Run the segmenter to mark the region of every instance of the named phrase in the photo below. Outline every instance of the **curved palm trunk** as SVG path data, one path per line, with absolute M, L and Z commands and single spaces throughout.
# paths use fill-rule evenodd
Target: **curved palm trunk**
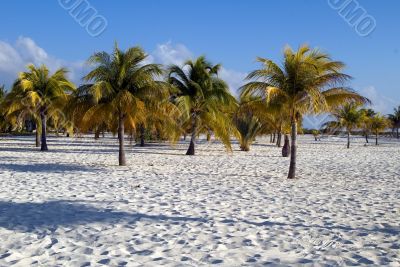
M 41 151 L 47 151 L 48 149 L 47 145 L 46 128 L 46 123 L 47 118 L 46 113 L 46 109 L 44 106 L 40 111 L 41 125 L 42 129 L 41 130 Z
M 140 127 L 140 147 L 144 147 L 145 145 L 145 128 L 143 124 L 141 124 Z
M 211 140 L 211 135 L 210 131 L 208 131 L 207 136 L 207 142 L 210 142 Z
M 36 137 L 35 140 L 36 138 L 35 143 L 36 147 L 40 147 L 40 133 L 39 129 L 36 129 L 36 133 L 35 134 Z
M 295 118 L 292 119 L 291 128 L 291 147 L 290 149 L 291 153 L 290 158 L 290 162 L 288 178 L 290 179 L 294 179 L 296 175 L 296 167 L 297 141 L 297 122 Z
M 349 150 L 350 146 L 350 131 L 347 131 L 347 147 Z
M 126 162 L 124 144 L 124 117 L 121 113 L 119 116 L 118 126 L 119 152 L 119 166 L 126 166 Z
M 101 137 L 100 136 L 101 131 L 99 126 L 95 131 L 95 138 L 94 136 L 95 140 L 97 140 Z
M 369 138 L 367 137 L 369 137 L 367 132 L 366 134 L 365 132 L 366 143 L 369 143 Z
M 276 143 L 277 147 L 282 147 L 282 133 L 280 132 L 278 132 L 277 139 L 277 145 Z
M 290 151 L 290 146 L 289 135 L 285 134 L 284 139 L 284 145 L 282 149 L 282 156 L 285 157 L 289 157 Z
M 190 144 L 188 149 L 186 153 L 186 155 L 195 155 L 195 146 L 197 131 L 197 119 L 195 115 L 192 115 L 192 130 Z
M 248 141 L 246 140 L 241 140 L 240 143 L 240 150 L 243 151 L 247 152 L 250 151 L 250 145 Z

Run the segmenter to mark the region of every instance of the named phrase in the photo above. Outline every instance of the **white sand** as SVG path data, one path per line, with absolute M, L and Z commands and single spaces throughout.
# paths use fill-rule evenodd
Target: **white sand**
M 248 153 L 237 151 L 237 144 L 233 154 L 226 154 L 220 144 L 200 144 L 197 157 L 184 156 L 187 144 L 180 144 L 171 149 L 168 145 L 127 148 L 128 167 L 117 167 L 117 141 L 107 137 L 96 142 L 92 139 L 49 138 L 50 152 L 42 153 L 32 146 L 33 137 L 16 137 L 0 139 L 0 266 L 97 266 L 103 264 L 107 266 L 207 266 L 215 264 L 221 266 L 261 266 L 269 263 L 274 265 L 362 265 L 366 264 L 400 266 L 400 143 L 386 143 L 378 147 L 364 146 L 361 138 L 349 150 L 345 149 L 345 139 L 331 139 L 316 143 L 309 137 L 300 137 L 298 161 L 299 180 L 285 180 L 289 160 L 281 158 L 279 149 L 272 146 L 266 141 L 260 141 Z

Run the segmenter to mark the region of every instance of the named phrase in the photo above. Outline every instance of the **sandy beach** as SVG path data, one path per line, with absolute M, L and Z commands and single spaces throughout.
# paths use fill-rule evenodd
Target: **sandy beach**
M 233 153 L 226 153 L 221 144 L 200 141 L 198 156 L 183 156 L 188 143 L 182 142 L 171 148 L 168 144 L 154 144 L 144 148 L 131 146 L 127 149 L 128 167 L 117 167 L 117 141 L 109 137 L 95 141 L 92 137 L 72 139 L 50 137 L 49 144 L 51 151 L 42 153 L 33 146 L 32 137 L 1 138 L 0 146 L 0 266 L 162 266 L 215 266 L 312 265 L 325 266 L 366 264 L 400 266 L 399 224 L 400 206 L 400 143 L 386 142 L 378 147 L 364 145 L 362 139 L 357 139 L 350 150 L 345 149 L 345 139 L 331 138 L 315 143 L 311 137 L 300 138 L 298 167 L 299 179 L 286 180 L 288 159 L 280 157 L 280 150 L 261 138 L 249 152 L 240 152 L 235 144 Z

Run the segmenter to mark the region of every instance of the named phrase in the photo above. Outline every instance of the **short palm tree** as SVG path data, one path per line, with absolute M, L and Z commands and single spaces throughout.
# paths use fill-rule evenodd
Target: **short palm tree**
M 377 114 L 371 118 L 370 121 L 370 127 L 371 131 L 375 134 L 376 144 L 377 146 L 378 144 L 379 134 L 384 131 L 384 130 L 390 126 L 390 120 L 380 114 Z
M 294 51 L 288 47 L 284 50 L 284 59 L 282 67 L 268 59 L 258 58 L 257 61 L 263 64 L 263 68 L 252 72 L 247 76 L 247 80 L 252 80 L 242 88 L 242 95 L 251 94 L 263 97 L 267 103 L 271 103 L 277 98 L 283 99 L 290 118 L 291 128 L 291 149 L 290 164 L 288 178 L 295 178 L 296 172 L 297 136 L 299 122 L 304 114 L 313 114 L 327 112 L 333 107 L 346 102 L 355 100 L 363 102 L 367 100 L 353 91 L 342 85 L 351 77 L 341 72 L 344 67 L 344 63 L 337 61 L 333 61 L 327 54 L 323 53 L 317 49 L 311 49 L 305 45 Z
M 145 120 L 144 122 L 140 124 L 139 128 L 140 146 L 144 147 L 145 141 L 144 130 L 148 130 L 151 132 L 156 132 L 159 138 L 165 140 L 169 140 L 173 142 L 177 141 L 181 134 L 181 129 L 178 123 L 180 115 L 179 109 L 167 98 L 158 100 L 156 98 L 155 101 L 150 100 L 145 102 L 146 109 Z
M 365 121 L 365 112 L 361 109 L 359 104 L 355 103 L 347 103 L 333 110 L 332 113 L 336 120 L 325 123 L 325 126 L 330 129 L 342 129 L 342 128 L 346 129 L 347 137 L 347 148 L 350 148 L 350 140 L 351 132 L 355 129 L 363 126 L 363 124 Z
M 376 114 L 376 112 L 372 109 L 362 109 L 362 111 L 364 114 L 363 123 L 362 121 L 362 126 L 361 126 L 363 130 L 365 135 L 366 143 L 369 143 L 368 136 L 369 138 L 370 128 L 370 124 L 371 118 L 375 116 Z
M 396 129 L 396 136 L 398 140 L 400 137 L 399 129 L 400 127 L 400 106 L 396 108 L 395 107 L 393 114 L 389 114 L 388 117 L 391 122 L 393 131 L 393 133 L 394 133 Z
M 256 137 L 261 131 L 263 127 L 262 121 L 258 118 L 253 110 L 252 111 L 251 104 L 254 103 L 249 100 L 251 99 L 247 99 L 241 98 L 238 108 L 233 117 L 233 121 L 238 133 L 238 138 L 240 146 L 241 151 L 250 151 L 250 146 L 254 141 Z
M 91 106 L 85 113 L 82 123 L 84 130 L 97 125 L 99 121 L 112 123 L 116 122 L 119 140 L 119 166 L 125 166 L 126 162 L 124 143 L 125 127 L 136 128 L 136 125 L 144 120 L 145 114 L 145 100 L 148 98 L 165 98 L 162 88 L 155 80 L 157 77 L 162 75 L 162 70 L 160 66 L 156 64 L 144 64 L 147 57 L 145 52 L 139 47 L 134 47 L 122 52 L 116 44 L 113 53 L 102 52 L 96 53 L 89 58 L 88 62 L 96 67 L 83 78 L 87 81 L 91 81 L 94 83 L 89 90 L 92 98 L 94 102 Z
M 5 106 L 5 102 L 7 94 L 4 84 L 1 86 L 0 87 L 0 132 L 5 132 L 10 125 L 5 116 L 6 111 Z
M 211 130 L 225 145 L 229 149 L 231 149 L 230 138 L 232 128 L 232 115 L 237 104 L 235 99 L 231 94 L 227 84 L 217 76 L 221 66 L 219 65 L 213 65 L 206 60 L 205 57 L 199 57 L 194 61 L 190 60 L 185 63 L 183 67 L 174 65 L 169 67 L 168 81 L 175 89 L 175 97 L 174 101 L 181 111 L 183 116 L 183 124 L 190 123 L 191 140 L 186 155 L 195 155 L 195 150 L 196 136 L 201 132 L 207 131 Z
M 23 90 L 19 87 L 14 86 L 4 99 L 1 104 L 2 113 L 6 122 L 10 124 L 12 129 L 20 128 L 26 120 L 33 120 L 36 125 L 36 136 L 35 140 L 36 144 L 36 147 L 40 147 L 40 141 L 41 127 L 40 117 L 37 111 L 38 107 L 36 101 L 31 98 L 28 92 Z
M 16 94 L 13 104 L 9 108 L 11 110 L 24 109 L 26 108 L 30 110 L 35 118 L 40 118 L 41 134 L 41 151 L 48 151 L 46 134 L 47 130 L 47 122 L 49 118 L 53 114 L 59 113 L 68 101 L 69 96 L 75 89 L 75 85 L 66 78 L 67 70 L 63 68 L 57 70 L 54 74 L 50 75 L 48 68 L 44 65 L 37 67 L 33 65 L 28 65 L 28 72 L 21 72 L 13 87 Z M 17 102 L 19 98 L 23 102 Z

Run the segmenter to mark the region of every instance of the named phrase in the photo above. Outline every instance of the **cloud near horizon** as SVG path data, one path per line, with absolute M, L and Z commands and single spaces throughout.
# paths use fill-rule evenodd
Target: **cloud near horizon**
M 59 68 L 64 67 L 69 70 L 68 76 L 74 83 L 78 84 L 82 83 L 81 79 L 89 69 L 84 60 L 71 62 L 49 55 L 43 48 L 38 46 L 32 38 L 20 36 L 14 44 L 0 40 L 0 84 L 5 84 L 9 88 L 17 77 L 19 72 L 26 70 L 26 65 L 31 64 L 39 65 L 43 64 L 47 65 L 51 72 Z M 174 64 L 181 65 L 187 60 L 196 56 L 183 44 L 174 44 L 170 41 L 163 44 L 158 44 L 155 50 L 149 54 L 147 62 L 153 62 L 168 65 Z M 234 94 L 237 94 L 237 90 L 242 84 L 246 74 L 241 72 L 222 68 L 219 76 L 226 81 Z
M 84 61 L 69 62 L 49 55 L 44 49 L 40 47 L 30 38 L 20 36 L 14 44 L 11 44 L 4 41 L 0 41 L 0 83 L 9 87 L 17 77 L 19 72 L 26 70 L 26 66 L 30 64 L 38 65 L 45 64 L 52 71 L 64 67 L 69 70 L 68 77 L 75 82 L 78 82 L 85 70 L 85 66 Z

